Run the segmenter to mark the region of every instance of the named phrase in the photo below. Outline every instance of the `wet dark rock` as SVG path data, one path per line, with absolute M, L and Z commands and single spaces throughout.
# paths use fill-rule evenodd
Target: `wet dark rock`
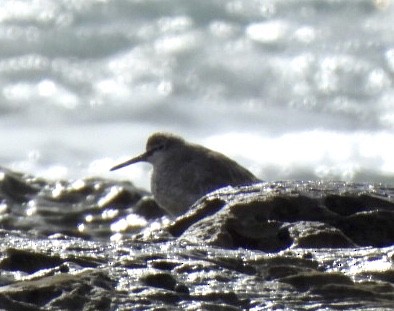
M 120 266 L 133 269 L 142 269 L 147 267 L 147 262 L 143 260 L 139 260 L 133 259 L 134 260 L 124 259 L 114 265 L 119 266 Z
M 350 298 L 350 297 L 360 299 L 370 299 L 377 296 L 375 295 L 377 294 L 361 286 L 342 284 L 324 284 L 311 290 L 311 293 L 321 295 L 327 299 Z
M 111 208 L 126 208 L 134 205 L 141 199 L 142 195 L 142 191 L 138 191 L 133 184 L 127 182 L 123 182 L 121 186 L 117 187 L 117 191 L 113 191 L 113 186 L 105 187 L 105 189 L 101 195 L 102 200 L 99 208 L 113 207 Z
M 196 208 L 184 216 L 179 217 L 174 223 L 168 226 L 167 230 L 174 236 L 178 237 L 189 227 L 193 224 L 207 217 L 216 213 L 225 205 L 225 201 L 215 198 L 211 199 L 209 198 L 206 200 L 203 199 L 196 203 Z
M 365 277 L 370 277 L 370 278 L 379 280 L 387 282 L 392 283 L 394 284 L 394 270 L 389 270 L 391 271 L 366 271 L 359 274 Z M 392 286 L 391 289 L 393 292 L 394 295 L 394 289 Z
M 387 200 L 366 195 L 364 190 L 359 196 L 356 191 L 351 193 L 347 192 L 342 195 L 332 195 L 330 192 L 295 188 L 289 193 L 288 189 L 273 192 L 271 187 L 267 194 L 258 186 L 231 189 L 227 188 L 213 193 L 196 203 L 195 209 L 186 215 L 179 218 L 167 228 L 170 233 L 195 243 L 203 243 L 228 248 L 241 248 L 260 250 L 267 252 L 278 252 L 289 247 L 316 248 L 343 248 L 356 247 L 357 245 L 382 247 L 394 244 L 394 203 Z M 212 204 L 211 212 L 204 213 L 204 208 L 209 209 Z M 348 207 L 348 211 L 338 212 Z
M 293 309 L 297 309 L 293 303 L 298 301 L 300 309 L 306 302 L 333 307 L 332 302 L 341 299 L 359 298 L 356 294 L 347 296 L 340 293 L 329 295 L 324 293 L 326 288 L 324 284 L 343 285 L 357 286 L 353 283 L 348 283 L 351 278 L 343 273 L 330 273 L 316 271 L 323 268 L 332 269 L 332 260 L 361 260 L 351 249 L 342 249 L 336 256 L 332 249 L 324 250 L 317 249 L 305 251 L 301 249 L 291 249 L 278 253 L 267 254 L 244 249 L 230 250 L 202 245 L 198 246 L 177 241 L 158 243 L 135 244 L 131 241 L 124 241 L 120 249 L 114 248 L 112 243 L 84 243 L 80 240 L 68 239 L 63 242 L 63 257 L 69 259 L 76 255 L 72 252 L 96 254 L 98 260 L 104 264 L 91 269 L 82 269 L 76 265 L 70 267 L 69 272 L 42 277 L 35 275 L 35 280 L 18 282 L 0 287 L 0 303 L 17 306 L 17 311 L 21 305 L 29 305 L 27 310 L 42 309 L 77 310 L 82 306 L 88 310 L 113 310 L 119 308 L 134 310 L 138 309 L 153 310 L 160 308 L 170 310 L 180 310 L 179 304 L 193 310 L 212 308 L 212 310 L 243 310 L 261 305 L 273 300 L 283 308 L 290 305 Z M 384 285 L 370 285 L 372 274 L 365 277 L 369 282 L 360 289 L 369 291 L 373 295 L 367 297 L 368 301 L 363 303 L 369 306 L 379 298 L 378 307 L 392 302 L 392 286 Z M 383 260 L 386 250 L 368 248 L 360 252 L 372 260 Z M 171 263 L 180 263 L 168 273 L 152 271 L 157 260 L 159 267 L 167 261 Z M 53 245 L 59 245 L 60 240 L 52 240 L 41 249 L 37 246 L 37 252 L 44 252 Z M 132 267 L 133 261 L 146 264 Z M 287 295 L 282 295 L 281 287 Z M 102 255 L 108 258 L 99 260 Z M 43 290 L 49 295 L 40 294 Z M 361 273 L 357 278 L 363 280 Z M 304 254 L 309 254 L 309 258 L 305 258 Z M 33 293 L 39 297 L 30 297 Z M 22 246 L 27 243 L 17 243 Z M 94 245 L 98 246 L 95 251 Z
M 394 204 L 388 193 L 391 188 L 376 189 L 355 184 L 333 183 L 303 183 L 280 182 L 276 183 L 264 183 L 251 186 L 221 189 L 200 199 L 188 213 L 178 218 L 159 233 L 138 235 L 139 226 L 134 229 L 130 226 L 128 235 L 136 239 L 155 238 L 159 241 L 168 239 L 166 232 L 176 238 L 184 239 L 196 243 L 205 243 L 227 248 L 241 248 L 273 252 L 277 252 L 292 247 L 333 247 L 374 246 L 381 247 L 394 245 Z M 4 228 L 11 229 L 36 230 L 45 235 L 62 233 L 69 236 L 88 238 L 107 238 L 114 234 L 110 226 L 120 220 L 124 221 L 131 212 L 150 220 L 155 220 L 163 216 L 163 212 L 146 192 L 137 190 L 130 182 L 119 182 L 116 186 L 113 182 L 101 179 L 89 179 L 72 182 L 60 181 L 46 184 L 31 177 L 5 170 L 0 186 L 0 193 L 8 199 L 6 214 L 0 221 Z M 19 215 L 24 214 L 26 206 L 19 205 L 27 199 L 34 208 L 34 214 L 17 222 Z M 13 202 L 19 204 L 14 207 Z
M 347 276 L 343 274 L 339 273 L 309 272 L 307 273 L 301 273 L 294 275 L 288 276 L 280 279 L 280 281 L 286 283 L 290 284 L 296 288 L 301 291 L 305 291 L 313 288 L 325 286 L 329 284 L 353 285 L 353 281 Z
M 320 201 L 313 198 L 309 198 L 302 194 L 294 191 L 292 195 L 281 195 L 275 196 L 270 200 L 265 201 L 265 205 L 269 205 L 270 212 L 267 218 L 285 222 L 308 221 L 319 221 L 323 219 L 327 221 L 332 221 L 332 219 L 336 219 L 336 215 L 320 204 Z
M 200 199 L 187 214 L 175 219 L 164 217 L 151 197 L 144 191 L 136 189 L 131 183 L 99 179 L 88 179 L 76 181 L 47 181 L 20 174 L 4 183 L 6 176 L 13 173 L 5 170 L 0 181 L 0 309 L 11 310 L 240 310 L 254 309 L 300 310 L 320 308 L 330 310 L 357 310 L 361 308 L 377 311 L 392 308 L 394 285 L 391 270 L 394 256 L 393 217 L 394 188 L 382 185 L 323 182 L 282 181 L 243 187 L 221 189 Z
M 164 211 L 159 207 L 152 197 L 148 196 L 144 196 L 137 202 L 134 208 L 135 213 L 144 217 L 147 219 L 156 219 L 161 217 L 165 215 Z
M 35 185 L 28 182 L 25 175 L 18 173 L 12 172 L 6 169 L 2 179 L 0 179 L 0 193 L 4 196 L 9 198 L 14 201 L 18 203 L 26 202 L 33 196 L 37 194 L 41 189 Z M 5 169 L 0 168 L 0 172 Z
M 41 308 L 34 305 L 35 304 L 27 303 L 22 301 L 18 301 L 14 300 L 6 294 L 0 294 L 0 308 L 3 310 L 8 310 L 29 311 L 38 311 L 42 310 Z
M 386 210 L 394 212 L 394 208 L 393 203 L 383 198 L 374 197 L 370 195 L 362 194 L 358 196 L 353 194 L 349 194 L 348 196 L 344 195 L 329 195 L 323 199 L 324 205 L 330 210 L 342 216 L 348 216 L 360 212 L 378 210 Z
M 179 303 L 182 299 L 181 295 L 175 292 L 161 291 L 154 291 L 152 292 L 147 294 L 146 297 L 151 305 L 158 305 L 162 303 L 167 304 L 171 304 L 173 305 Z
M 356 213 L 338 221 L 337 226 L 350 238 L 356 243 L 361 246 L 373 246 L 380 247 L 389 246 L 394 244 L 394 211 L 384 211 L 377 210 L 373 211 Z
M 177 283 L 177 282 L 171 274 L 165 273 L 156 273 L 154 274 L 149 274 L 141 278 L 141 282 L 146 285 L 149 286 L 165 289 L 173 291 L 174 290 Z
M 70 269 L 68 265 L 64 264 L 63 264 L 59 267 L 59 271 L 62 273 L 66 273 L 70 272 Z
M 181 294 L 188 295 L 190 294 L 189 288 L 186 285 L 182 284 L 177 284 L 174 289 L 175 291 L 176 292 Z
M 234 246 L 233 240 L 231 235 L 226 229 L 226 225 L 228 217 L 227 213 L 218 212 L 214 215 L 208 216 L 197 222 L 192 224 L 188 222 L 187 225 L 191 225 L 184 231 L 186 225 L 183 221 L 185 218 L 181 218 L 181 223 L 179 227 L 181 227 L 183 232 L 180 238 L 185 239 L 193 243 L 197 243 L 198 244 L 204 242 L 212 245 L 224 247 L 229 248 L 233 248 Z M 178 221 L 176 221 L 174 226 L 177 228 Z M 171 229 L 175 227 L 173 226 L 168 231 L 173 232 Z M 191 220 L 187 218 L 186 219 Z
M 20 305 L 21 309 L 17 310 L 24 310 L 22 305 L 26 305 L 26 310 L 37 308 L 37 310 L 46 305 L 45 309 L 54 309 L 59 308 L 63 310 L 77 310 L 84 306 L 91 306 L 93 310 L 108 310 L 111 302 L 111 297 L 110 293 L 114 288 L 114 284 L 104 272 L 83 272 L 82 273 L 73 275 L 69 274 L 61 274 L 45 277 L 30 281 L 17 282 L 17 283 L 0 288 L 0 301 L 0 305 L 13 302 L 16 306 Z M 106 284 L 105 288 L 96 285 L 98 282 Z M 1 299 L 3 295 L 8 298 L 9 301 Z
M 218 257 L 211 259 L 210 258 L 210 262 L 214 263 L 220 267 L 226 269 L 232 270 L 233 271 L 237 271 L 244 274 L 253 275 L 257 273 L 257 272 L 256 268 L 252 266 L 247 264 L 240 258 L 239 258 Z
M 204 303 L 200 303 L 199 306 L 200 308 L 196 310 L 217 311 L 215 310 L 222 311 L 240 311 L 245 310 L 241 307 L 233 306 L 227 304 L 221 303 L 212 303 L 202 302 Z
M 289 251 L 289 253 L 285 252 L 282 253 L 282 256 L 263 258 L 261 262 L 259 261 L 256 262 L 258 265 L 268 269 L 275 266 L 288 266 L 303 269 L 302 271 L 313 271 L 318 270 L 319 266 L 318 261 L 311 259 L 305 259 L 302 252 L 295 257 L 294 253 Z
M 267 274 L 266 279 L 269 280 L 280 279 L 289 276 L 296 275 L 300 273 L 306 272 L 310 272 L 314 271 L 314 270 L 301 267 L 284 265 L 278 265 L 274 266 L 270 266 L 267 271 Z
M 59 266 L 64 262 L 59 256 L 51 256 L 40 253 L 33 253 L 28 251 L 15 249 L 7 249 L 7 256 L 0 263 L 0 269 L 8 270 L 13 271 L 22 271 L 28 273 L 32 273 L 44 269 Z
M 79 256 L 71 255 L 66 258 L 63 260 L 67 260 L 67 262 L 71 262 L 78 265 L 79 266 L 85 268 L 94 268 L 105 262 L 105 261 L 99 258 L 95 257 Z
M 354 243 L 345 235 L 338 229 L 327 224 L 319 222 L 304 221 L 300 221 L 289 225 L 289 229 L 290 235 L 295 247 L 308 248 L 339 248 L 356 247 L 356 244 Z
M 288 248 L 292 243 L 288 229 L 284 225 L 283 223 L 275 221 L 270 221 L 258 223 L 243 223 L 235 219 L 229 219 L 227 226 L 227 230 L 231 236 L 233 248 L 244 247 L 242 248 L 261 250 L 268 252 L 276 252 Z
M 34 287 L 24 288 L 19 291 L 14 291 L 8 295 L 14 300 L 21 302 L 28 303 L 31 305 L 43 306 L 54 299 L 58 297 L 62 294 L 62 290 L 60 288 L 56 288 L 48 286 L 37 288 Z
M 176 262 L 164 259 L 160 260 L 160 259 L 158 260 L 154 260 L 149 263 L 151 267 L 161 270 L 167 270 L 169 271 L 173 269 L 181 264 L 180 262 Z
M 239 299 L 239 297 L 233 292 L 227 292 L 223 291 L 221 292 L 217 292 L 213 291 L 215 292 L 211 292 L 201 295 L 197 296 L 193 296 L 193 299 L 204 301 L 215 301 L 220 303 L 224 303 L 228 305 L 239 306 L 237 307 L 246 308 L 249 306 L 250 301 L 247 299 Z

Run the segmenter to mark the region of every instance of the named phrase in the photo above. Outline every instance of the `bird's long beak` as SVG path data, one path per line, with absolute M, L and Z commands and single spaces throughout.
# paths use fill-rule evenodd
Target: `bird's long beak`
M 110 171 L 113 171 L 124 167 L 135 163 L 140 162 L 146 161 L 146 160 L 149 155 L 149 153 L 147 152 L 144 153 L 138 156 L 128 160 L 115 166 L 110 169 Z

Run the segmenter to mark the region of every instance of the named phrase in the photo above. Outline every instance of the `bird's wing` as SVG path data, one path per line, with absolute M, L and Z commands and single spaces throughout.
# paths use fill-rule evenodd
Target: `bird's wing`
M 236 162 L 221 154 L 210 150 L 206 149 L 201 151 L 201 153 L 189 159 L 189 161 L 185 161 L 186 165 L 180 172 L 182 180 L 194 185 L 196 193 L 207 193 L 222 187 L 229 186 L 237 186 L 251 184 L 255 183 L 259 181 L 253 174 Z

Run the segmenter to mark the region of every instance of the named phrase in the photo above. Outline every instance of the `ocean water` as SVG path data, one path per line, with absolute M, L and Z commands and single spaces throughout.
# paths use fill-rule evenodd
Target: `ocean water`
M 394 94 L 393 90 L 394 64 L 394 6 L 390 0 L 330 0 L 308 1 L 302 0 L 238 1 L 209 0 L 197 1 L 141 1 L 137 0 L 79 1 L 53 0 L 21 1 L 3 0 L 0 9 L 0 141 L 2 145 L 0 165 L 15 170 L 51 179 L 74 179 L 92 176 L 130 180 L 143 188 L 149 189 L 149 166 L 142 164 L 114 173 L 107 172 L 114 163 L 143 151 L 146 139 L 152 132 L 162 130 L 178 133 L 188 139 L 225 153 L 243 164 L 264 180 L 299 179 L 332 179 L 348 181 L 394 183 Z

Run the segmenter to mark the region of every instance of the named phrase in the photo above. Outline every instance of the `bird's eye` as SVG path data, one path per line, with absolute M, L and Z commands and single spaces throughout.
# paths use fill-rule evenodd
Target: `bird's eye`
M 157 146 L 156 149 L 157 151 L 165 149 L 164 148 L 164 144 L 161 144 Z

